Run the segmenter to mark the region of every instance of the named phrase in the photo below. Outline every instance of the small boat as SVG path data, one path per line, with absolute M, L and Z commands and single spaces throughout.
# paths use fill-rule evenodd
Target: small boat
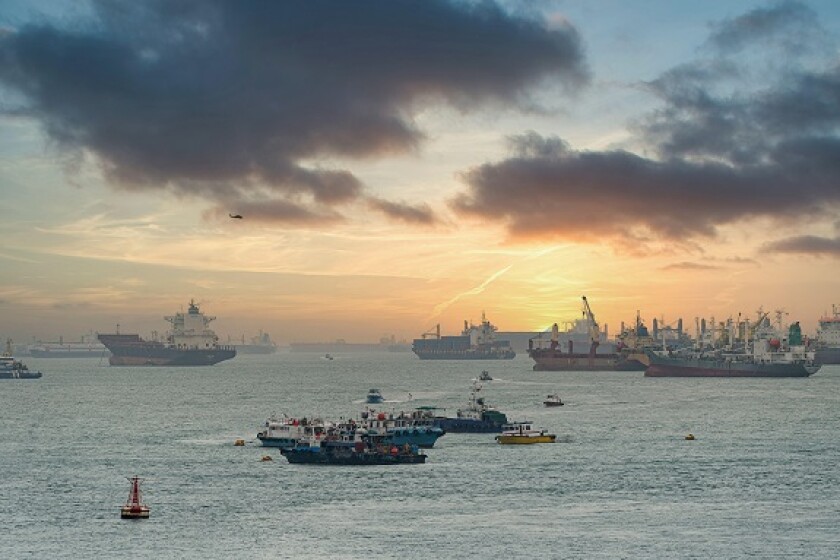
M 334 358 L 331 354 L 327 353 L 326 353 L 324 357 L 324 359 L 329 360 L 334 360 Z
M 149 518 L 150 512 L 150 508 L 142 503 L 139 485 L 141 479 L 136 476 L 128 479 L 132 484 L 128 499 L 125 505 L 121 507 L 121 519 L 144 519 Z
M 378 389 L 373 388 L 368 391 L 366 398 L 366 402 L 369 404 L 378 404 L 383 402 L 383 397 Z
M 319 418 L 295 418 L 286 416 L 280 417 L 273 415 L 265 421 L 264 429 L 257 434 L 257 438 L 263 447 L 289 448 L 294 447 L 301 438 L 306 437 L 320 438 L 324 435 L 329 425 Z
M 493 379 L 492 377 L 487 370 L 483 370 L 479 378 L 480 381 L 492 381 Z
M 542 403 L 547 407 L 551 407 L 564 406 L 563 402 L 560 398 L 558 394 L 549 394 Z
M 37 379 L 42 377 L 41 371 L 32 371 L 24 364 L 12 356 L 11 347 L 12 342 L 9 338 L 6 343 L 6 351 L 0 358 L 0 379 Z
M 503 444 L 522 444 L 545 443 L 554 443 L 557 435 L 547 433 L 545 429 L 535 429 L 530 421 L 524 421 L 507 424 L 503 426 L 502 433 L 495 438 L 498 443 Z

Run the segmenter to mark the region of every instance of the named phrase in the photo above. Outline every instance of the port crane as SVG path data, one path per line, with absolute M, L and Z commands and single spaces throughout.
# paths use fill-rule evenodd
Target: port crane
M 589 352 L 589 357 L 590 367 L 592 367 L 596 351 L 600 343 L 600 332 L 598 324 L 590 307 L 586 296 L 582 296 L 583 310 L 583 316 L 587 319 L 589 327 L 589 334 L 591 341 Z

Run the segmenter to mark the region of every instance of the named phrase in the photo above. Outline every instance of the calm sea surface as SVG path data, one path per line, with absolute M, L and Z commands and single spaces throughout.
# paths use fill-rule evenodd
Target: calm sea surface
M 508 362 L 422 362 L 412 354 L 338 354 L 333 362 L 315 354 L 245 355 L 209 368 L 118 368 L 95 360 L 23 359 L 46 376 L 36 381 L 0 381 L 0 558 L 416 558 L 837 558 L 840 549 L 840 367 L 828 366 L 809 379 L 645 379 L 641 373 L 534 372 L 525 355 Z M 277 451 L 258 447 L 255 435 L 270 412 L 333 417 L 358 413 L 368 388 L 379 388 L 387 400 L 396 411 L 424 404 L 443 406 L 451 414 L 467 400 L 470 382 L 485 367 L 496 378 L 482 391 L 488 401 L 515 419 L 529 419 L 559 435 L 556 445 L 498 446 L 491 435 L 447 434 L 429 451 L 426 465 L 359 467 L 290 466 Z M 120 521 L 119 506 L 126 500 L 129 476 L 142 475 L 151 520 Z M 556 390 L 568 405 L 555 409 L 542 408 L 542 397 Z M 246 438 L 246 447 L 234 447 L 235 438 Z M 275 461 L 259 461 L 268 452 Z M 697 441 L 683 440 L 692 431 Z

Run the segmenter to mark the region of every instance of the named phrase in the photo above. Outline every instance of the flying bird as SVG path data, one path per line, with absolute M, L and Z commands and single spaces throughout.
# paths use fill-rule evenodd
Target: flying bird
M 230 214 L 229 212 L 229 217 L 233 219 L 243 219 L 243 216 L 239 214 Z

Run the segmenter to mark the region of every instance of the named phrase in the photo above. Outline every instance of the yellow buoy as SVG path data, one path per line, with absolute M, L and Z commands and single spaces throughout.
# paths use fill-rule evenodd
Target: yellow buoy
M 245 443 L 244 439 L 236 439 L 234 443 L 235 446 L 244 446 L 245 444 Z
M 685 436 L 685 440 L 695 440 L 695 436 L 691 433 L 690 433 Z
M 261 459 L 262 462 L 272 461 L 273 460 L 271 456 L 266 455 L 267 456 L 263 456 Z

